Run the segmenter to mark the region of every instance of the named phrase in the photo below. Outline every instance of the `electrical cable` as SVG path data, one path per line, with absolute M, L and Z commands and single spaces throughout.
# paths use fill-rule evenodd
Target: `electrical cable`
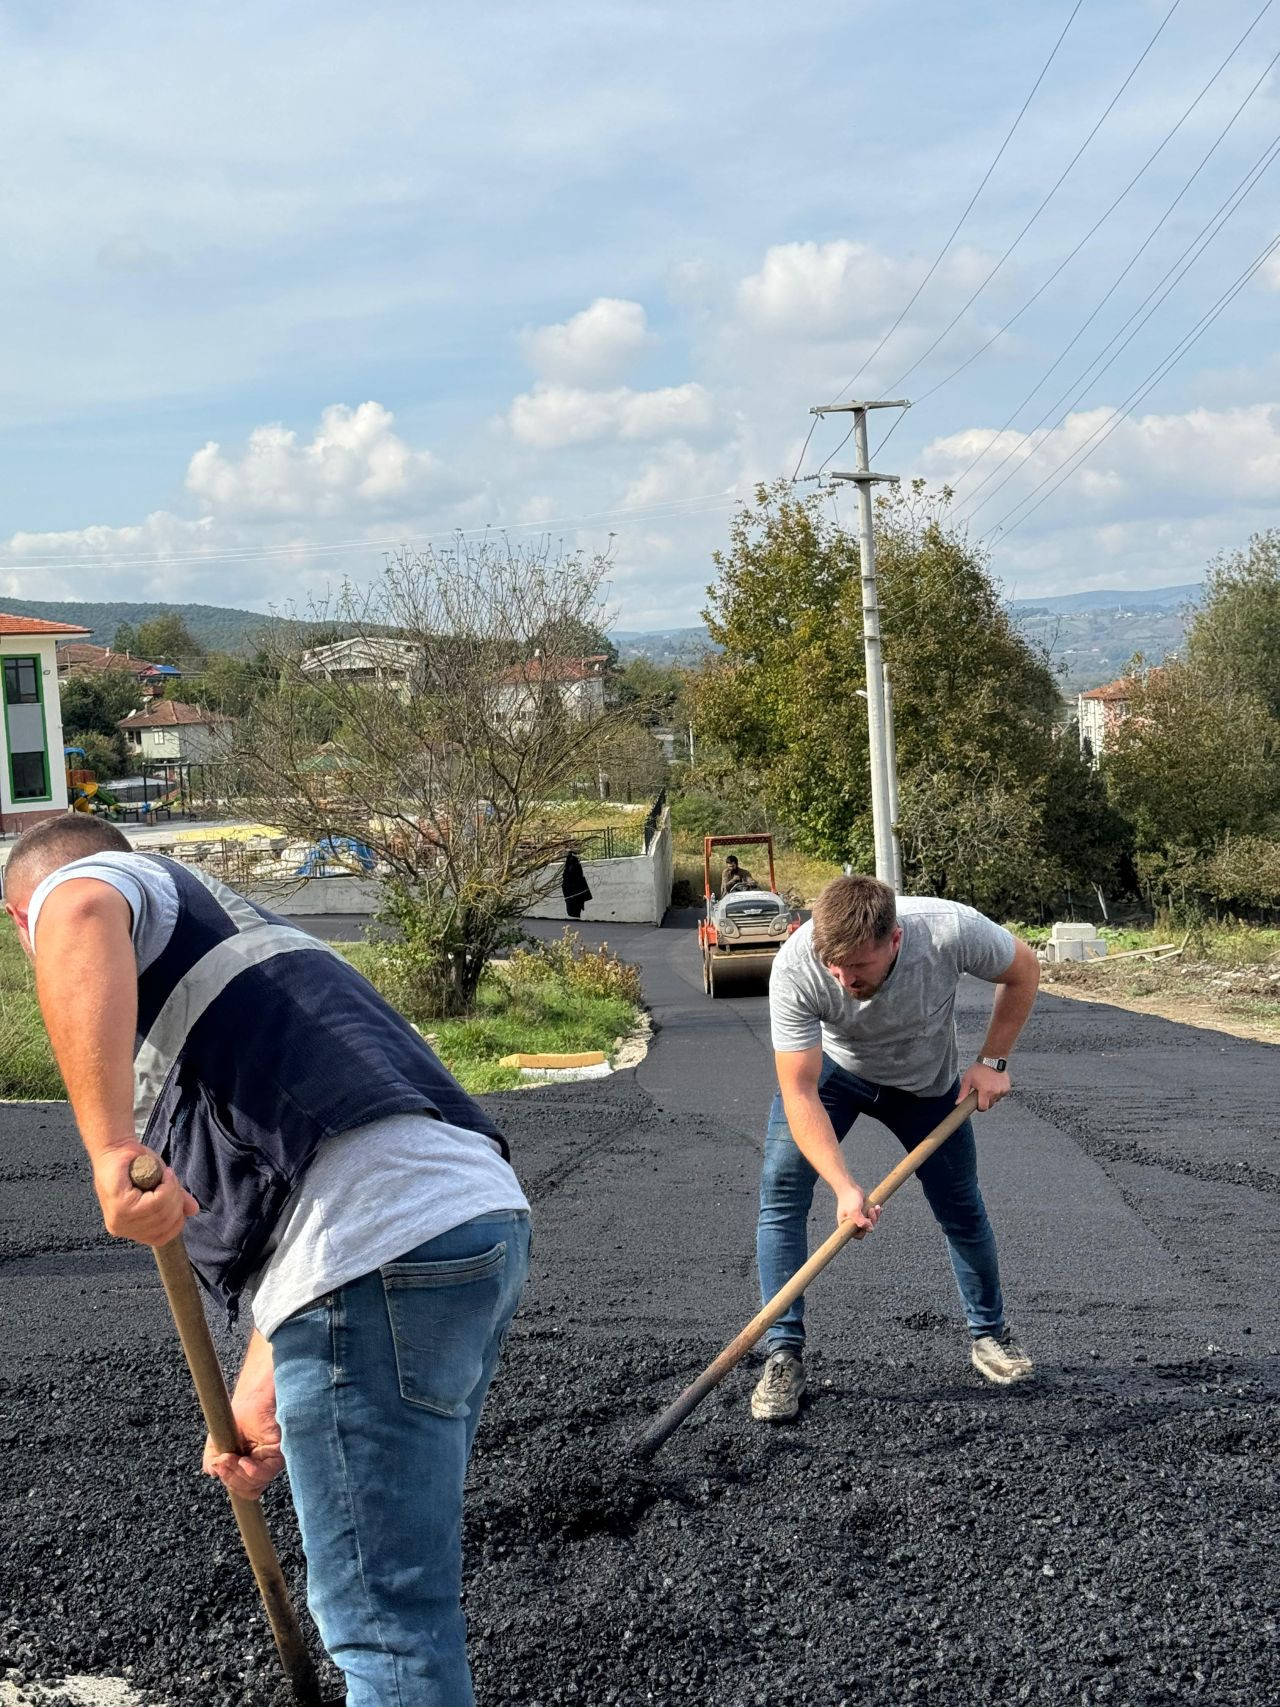
M 996 496 L 1020 471 L 1019 465 L 1010 470 L 978 504 L 971 502 L 1011 458 L 1032 439 L 1045 422 L 1074 391 L 1075 395 L 1055 424 L 1054 432 L 1063 425 L 1091 388 L 1114 363 L 1170 295 L 1236 211 L 1280 153 L 1280 138 L 1272 142 L 1233 190 L 1112 337 L 1042 415 L 1036 425 L 1015 444 L 966 499 L 972 505 L 964 519 L 970 520 Z M 1111 353 L 1101 367 L 1097 365 L 1110 349 Z
M 1276 234 L 1250 265 L 1246 268 L 1148 377 L 1078 446 L 1007 512 L 982 538 L 987 539 L 999 534 L 1005 537 L 1029 518 L 1100 447 L 1219 317 L 1256 273 L 1280 247 L 1280 233 Z M 1060 473 L 1053 486 L 1023 515 L 1006 528 L 1005 523 Z
M 958 311 L 928 347 L 888 388 L 891 393 L 899 390 L 909 376 L 919 368 L 945 339 L 1002 268 L 1037 221 L 1109 116 L 1155 46 L 1182 1 L 1174 0 L 1172 4 L 1139 57 L 1082 143 L 1055 182 L 1008 247 Z
M 959 488 L 1000 441 L 1021 412 L 1059 366 L 1093 323 L 1174 212 L 1266 79 L 1280 57 L 1278 52 L 1270 61 L 1164 212 L 1069 341 L 1029 391 L 1012 410 L 1006 420 L 955 479 L 954 486 Z M 1017 450 L 1015 444 L 964 501 L 971 501 Z M 1045 417 L 1030 432 L 1037 430 Z M 1266 10 L 1275 0 L 1268 0 Z
M 1054 282 L 1107 220 L 1154 163 L 1205 97 L 1275 1 L 1266 0 L 1261 9 L 1227 56 L 1139 169 L 1104 211 L 1030 297 L 1010 317 L 961 363 L 914 401 L 917 406 L 932 397 L 966 370 L 1013 326 L 1034 304 Z
M 1077 0 L 1050 53 L 996 153 L 956 224 L 930 267 L 904 308 L 853 377 L 832 401 L 840 402 L 880 353 L 901 324 L 932 278 L 951 247 L 1012 139 L 1053 62 L 1083 2 Z

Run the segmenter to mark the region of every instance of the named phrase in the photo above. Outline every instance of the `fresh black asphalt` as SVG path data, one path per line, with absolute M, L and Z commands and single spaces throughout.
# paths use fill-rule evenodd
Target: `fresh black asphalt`
M 1040 1365 L 1034 1385 L 1009 1392 L 983 1387 L 969 1367 L 947 1264 L 917 1189 L 898 1194 L 871 1238 L 845 1251 L 810 1297 L 811 1398 L 797 1427 L 753 1425 L 746 1404 L 755 1368 L 738 1370 L 647 1466 L 629 1457 L 627 1443 L 755 1312 L 754 1215 L 760 1141 L 772 1085 L 765 1000 L 757 990 L 714 1003 L 703 995 L 690 916 L 669 915 L 667 928 L 583 926 L 641 964 L 658 1031 L 646 1061 L 615 1078 L 494 1098 L 536 1211 L 535 1275 L 478 1439 L 467 1518 L 468 1607 L 479 1702 L 803 1707 L 829 1703 L 1268 1703 L 1275 1700 L 1280 1386 L 1275 1048 L 1084 1003 L 1043 997 L 1015 1059 L 1016 1094 L 979 1124 L 980 1161 L 1013 1320 Z M 0 1107 L 0 1303 L 5 1329 L 0 1401 L 0 1679 L 52 1680 L 69 1671 L 129 1676 L 148 1699 L 178 1707 L 276 1707 L 274 1659 L 221 1492 L 197 1475 L 200 1428 L 148 1255 L 102 1236 L 67 1110 L 57 1106 Z M 863 1121 L 851 1136 L 858 1178 L 872 1183 L 901 1153 L 883 1130 Z M 269 1498 L 269 1516 L 296 1581 L 301 1563 L 284 1489 Z M 961 991 L 965 1047 L 980 1041 L 989 991 Z M 831 1206 L 820 1190 L 813 1233 L 828 1231 Z

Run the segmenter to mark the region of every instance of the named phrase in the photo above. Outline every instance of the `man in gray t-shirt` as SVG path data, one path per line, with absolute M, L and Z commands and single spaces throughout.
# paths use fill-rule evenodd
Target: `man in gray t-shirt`
M 838 1225 L 853 1219 L 863 1237 L 877 1220 L 844 1160 L 840 1145 L 860 1112 L 873 1115 L 910 1150 L 972 1089 L 983 1112 L 1010 1092 L 1007 1059 L 1033 1006 L 1039 980 L 1038 960 L 1026 945 L 970 907 L 937 899 L 902 897 L 870 876 L 835 878 L 816 899 L 812 919 L 789 939 L 774 961 L 770 985 L 771 1030 L 779 1085 L 766 1135 L 756 1244 L 762 1297 L 769 1300 L 807 1260 L 807 1218 L 818 1176 L 836 1193 Z M 973 1127 L 968 1120 L 918 1171 L 927 1201 L 945 1235 L 971 1338 L 971 1362 L 987 1380 L 1009 1385 L 1032 1374 L 1032 1361 L 1014 1340 L 1005 1320 L 995 1241 L 978 1186 Z M 803 1297 L 769 1329 L 765 1370 L 752 1398 L 752 1414 L 761 1421 L 794 1418 L 805 1390 Z M 959 979 L 967 972 L 997 986 L 992 1015 L 979 1059 L 960 1074 L 954 1008 Z

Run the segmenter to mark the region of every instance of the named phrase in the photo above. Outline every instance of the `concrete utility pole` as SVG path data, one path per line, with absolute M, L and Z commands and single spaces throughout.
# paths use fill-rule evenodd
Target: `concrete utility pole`
M 888 772 L 889 817 L 892 831 L 894 862 L 894 888 L 900 894 L 903 890 L 903 870 L 901 844 L 898 828 L 900 820 L 900 804 L 892 687 L 887 667 L 882 665 L 886 744 Z
M 849 473 L 833 472 L 832 479 L 855 482 L 858 490 L 861 579 L 876 877 L 901 891 L 901 857 L 894 819 L 897 785 L 891 761 L 876 579 L 872 484 L 898 478 L 870 471 L 866 414 L 873 409 L 910 407 L 906 400 L 866 400 L 815 407 L 812 414 L 852 413 L 857 470 Z

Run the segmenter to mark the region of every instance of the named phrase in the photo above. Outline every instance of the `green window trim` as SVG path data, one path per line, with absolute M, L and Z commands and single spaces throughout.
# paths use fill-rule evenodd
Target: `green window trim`
M 12 659 L 32 662 L 35 667 L 38 703 L 40 708 L 46 791 L 43 795 L 29 795 L 19 798 L 17 794 L 9 727 L 10 722 L 8 692 L 4 691 L 5 753 L 9 785 L 9 809 L 16 812 L 29 807 L 52 802 L 53 796 L 53 781 L 48 742 L 48 725 L 43 688 L 43 658 L 39 655 L 7 653 L 0 654 L 0 665 Z

